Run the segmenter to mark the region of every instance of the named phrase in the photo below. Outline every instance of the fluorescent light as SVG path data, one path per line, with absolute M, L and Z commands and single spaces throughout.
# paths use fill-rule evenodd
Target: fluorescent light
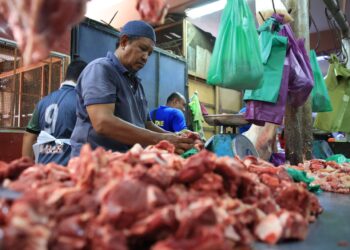
M 317 61 L 326 61 L 330 59 L 330 57 L 328 56 L 318 56 L 317 59 Z
M 169 33 L 176 38 L 178 38 L 178 39 L 182 37 L 177 34 L 172 32 Z
M 193 19 L 210 14 L 221 10 L 225 7 L 227 0 L 220 0 L 207 4 L 194 8 L 192 8 L 185 10 L 186 15 L 191 18 Z

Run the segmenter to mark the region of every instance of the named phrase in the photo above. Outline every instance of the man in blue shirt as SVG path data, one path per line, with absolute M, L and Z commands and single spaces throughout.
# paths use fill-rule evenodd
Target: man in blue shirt
M 43 98 L 37 105 L 34 111 L 23 138 L 22 153 L 23 156 L 28 156 L 35 159 L 37 163 L 46 164 L 50 162 L 55 162 L 62 165 L 67 165 L 70 158 L 71 148 L 69 139 L 75 125 L 76 119 L 76 94 L 75 89 L 76 83 L 80 74 L 87 64 L 83 61 L 77 60 L 69 64 L 64 81 L 61 85 L 60 89 L 53 92 L 49 95 Z
M 151 111 L 150 116 L 153 122 L 158 126 L 162 128 L 167 131 L 174 132 L 178 132 L 187 129 L 186 124 L 185 116 L 184 116 L 186 101 L 183 95 L 177 92 L 173 92 L 167 99 L 166 106 L 161 106 L 155 110 Z
M 86 67 L 78 81 L 77 88 L 78 101 L 77 108 L 77 122 L 71 137 L 72 149 L 72 156 L 78 156 L 83 145 L 87 143 L 93 148 L 102 147 L 107 150 L 124 152 L 131 148 L 134 144 L 138 143 L 144 146 L 155 144 L 162 140 L 166 140 L 173 144 L 176 148 L 176 152 L 180 154 L 193 147 L 194 139 L 186 138 L 168 132 L 155 125 L 151 120 L 148 111 L 147 102 L 141 81 L 136 74 L 140 69 L 144 67 L 155 46 L 156 38 L 154 30 L 150 25 L 142 21 L 130 21 L 121 29 L 120 38 L 116 45 L 116 49 L 114 53 L 108 52 L 107 56 L 93 61 Z
M 251 124 L 247 124 L 245 125 L 239 126 L 239 133 L 242 134 L 247 131 L 248 131 L 251 126 Z M 246 107 L 243 107 L 239 112 L 239 114 L 243 114 L 243 116 L 246 112 Z

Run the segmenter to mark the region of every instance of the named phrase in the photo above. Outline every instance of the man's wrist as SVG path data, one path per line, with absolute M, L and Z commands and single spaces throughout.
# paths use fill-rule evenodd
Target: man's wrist
M 152 139 L 151 142 L 152 140 L 152 145 L 154 145 L 160 142 L 161 141 L 166 139 L 166 133 L 163 133 L 153 132 L 153 135 L 151 135 Z

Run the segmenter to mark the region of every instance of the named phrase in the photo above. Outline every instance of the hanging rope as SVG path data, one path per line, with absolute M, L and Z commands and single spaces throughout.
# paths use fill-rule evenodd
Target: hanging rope
M 320 40 L 321 36 L 320 38 L 320 32 L 316 24 L 316 22 L 315 22 L 311 13 L 311 10 L 309 10 L 310 21 L 311 21 L 309 26 L 311 27 L 312 23 L 313 24 L 317 33 L 317 41 L 315 49 L 315 51 L 319 48 Z
M 327 8 L 325 8 L 325 13 L 329 28 L 334 32 L 335 36 L 335 46 L 334 50 L 338 52 L 336 54 L 339 59 L 342 63 L 347 64 L 349 58 L 348 57 L 347 51 L 343 43 L 342 42 L 342 33 L 335 20 L 329 13 Z M 337 42 L 340 46 L 339 45 L 340 49 L 341 50 L 337 51 L 338 46 L 337 47 Z

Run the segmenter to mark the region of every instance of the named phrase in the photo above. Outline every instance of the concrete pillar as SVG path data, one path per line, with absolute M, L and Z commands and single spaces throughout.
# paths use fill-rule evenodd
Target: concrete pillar
M 292 164 L 296 164 L 312 157 L 312 139 L 313 141 L 312 129 L 311 97 L 302 107 L 297 108 L 287 105 L 286 111 L 285 122 L 286 150 L 286 157 L 290 162 Z M 292 10 L 291 14 L 294 20 L 291 24 L 293 30 L 295 34 L 296 38 L 304 38 L 306 50 L 309 51 L 310 46 L 309 23 L 309 0 L 285 0 L 286 8 Z

